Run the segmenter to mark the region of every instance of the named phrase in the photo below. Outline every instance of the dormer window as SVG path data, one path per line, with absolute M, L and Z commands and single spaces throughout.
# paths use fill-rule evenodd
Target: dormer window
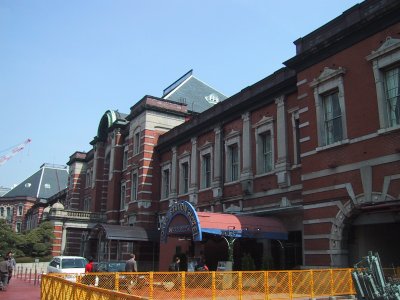
M 219 101 L 219 96 L 217 94 L 213 93 L 212 93 L 204 98 L 211 104 L 217 104 L 220 100 Z

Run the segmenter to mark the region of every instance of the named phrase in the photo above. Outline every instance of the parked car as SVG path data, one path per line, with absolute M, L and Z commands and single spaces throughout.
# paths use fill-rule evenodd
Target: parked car
M 85 274 L 85 275 L 82 279 L 82 283 L 85 284 L 97 286 L 105 289 L 114 290 L 115 288 L 115 274 L 98 274 L 101 273 L 106 273 L 125 272 L 125 261 L 109 261 L 105 262 L 93 262 L 93 272 Z M 128 284 L 126 282 L 127 280 L 125 275 L 121 274 L 119 277 L 119 284 L 121 290 Z
M 55 256 L 50 262 L 47 268 L 47 273 L 67 273 L 71 275 L 65 277 L 67 279 L 72 281 L 76 281 L 76 274 L 85 274 L 85 265 L 89 262 L 86 258 L 78 256 Z
M 93 267 L 93 271 L 96 272 L 125 272 L 125 265 L 126 265 L 125 261 L 110 261 L 108 262 L 94 262 Z

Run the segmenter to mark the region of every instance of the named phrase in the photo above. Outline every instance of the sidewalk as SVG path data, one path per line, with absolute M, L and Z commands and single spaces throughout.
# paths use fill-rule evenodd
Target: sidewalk
M 13 277 L 9 285 L 8 286 L 6 291 L 0 291 L 0 299 L 15 300 L 27 300 L 25 299 L 34 300 L 40 300 L 40 285 L 34 285 L 34 284 L 19 278 Z

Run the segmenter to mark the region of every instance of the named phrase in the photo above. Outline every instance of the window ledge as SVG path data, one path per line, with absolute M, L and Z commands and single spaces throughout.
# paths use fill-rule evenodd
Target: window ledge
M 338 147 L 344 145 L 349 144 L 350 140 L 348 139 L 344 139 L 344 140 L 330 144 L 325 146 L 317 147 L 316 150 L 317 152 L 326 150 L 331 148 Z
M 224 186 L 227 186 L 236 184 L 240 182 L 239 180 L 234 180 L 236 181 L 232 181 L 224 183 Z
M 292 171 L 294 169 L 301 168 L 302 166 L 301 162 L 300 164 L 295 164 L 291 166 Z
M 213 189 L 211 188 L 213 187 L 206 187 L 199 189 L 198 193 L 199 192 L 203 192 L 209 190 Z
M 259 178 L 267 176 L 273 175 L 277 172 L 274 170 L 264 173 L 257 174 L 253 177 L 255 178 Z
M 378 134 L 381 135 L 385 134 L 390 133 L 392 132 L 400 129 L 400 125 L 396 125 L 392 127 L 382 128 L 377 131 Z

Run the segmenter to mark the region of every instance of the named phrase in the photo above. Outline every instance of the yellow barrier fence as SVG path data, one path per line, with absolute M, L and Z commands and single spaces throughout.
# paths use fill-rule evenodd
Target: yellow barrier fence
M 305 299 L 326 298 L 335 296 L 350 295 L 356 295 L 351 274 L 352 269 L 322 269 L 320 270 L 271 271 L 203 272 L 167 272 L 123 273 L 91 273 L 83 275 L 57 274 L 43 275 L 41 284 L 42 300 L 63 300 L 84 299 L 88 300 L 129 299 L 191 299 L 195 300 L 216 299 L 228 300 L 232 299 L 244 300 Z

